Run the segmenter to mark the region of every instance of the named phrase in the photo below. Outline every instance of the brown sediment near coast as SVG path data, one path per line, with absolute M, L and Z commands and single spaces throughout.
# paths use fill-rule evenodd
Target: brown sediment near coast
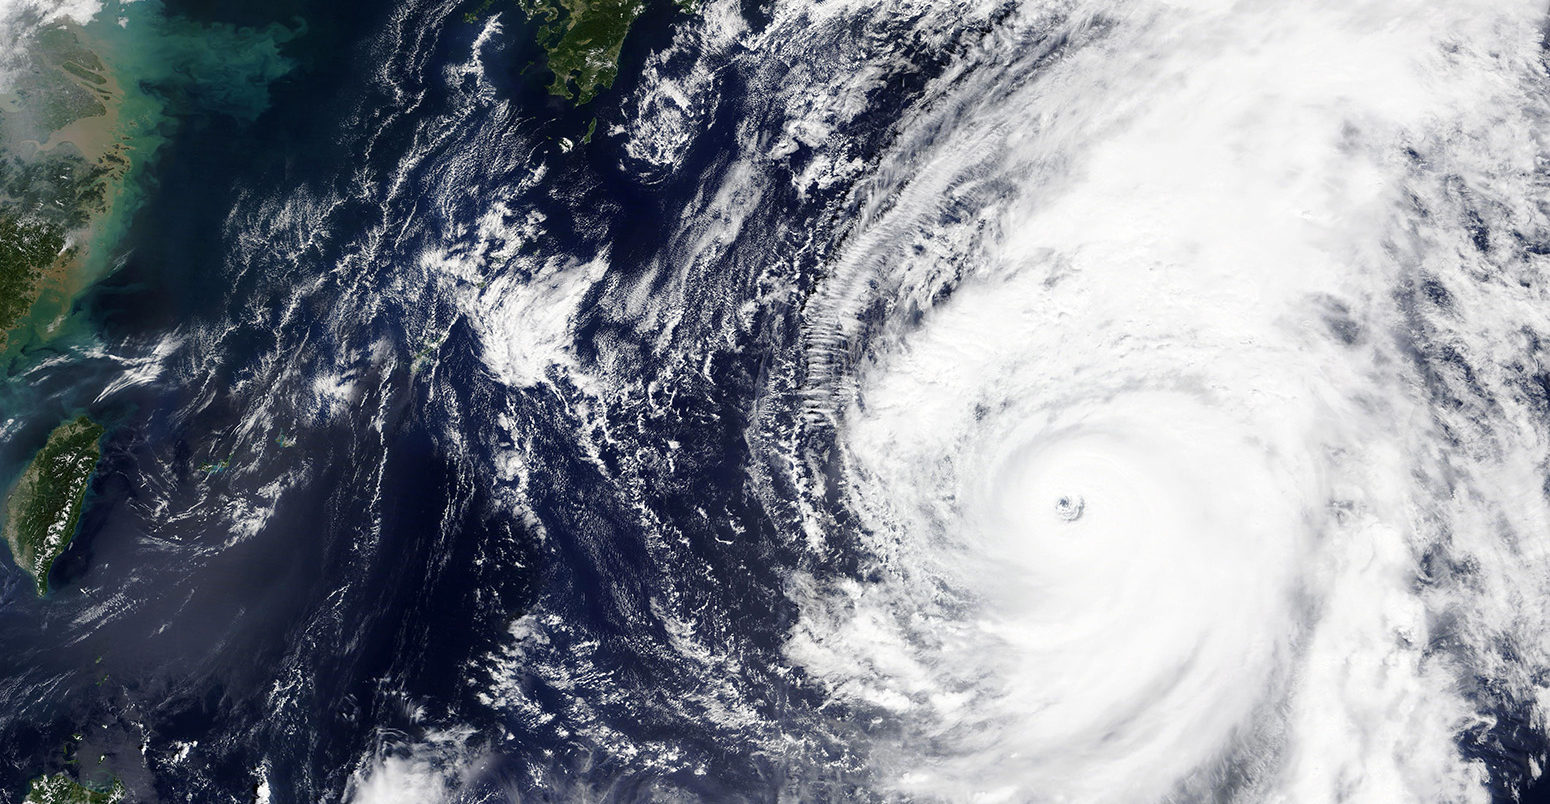
M 119 130 L 119 116 L 116 104 L 107 106 L 104 114 L 78 119 L 64 127 L 53 132 L 47 140 L 40 143 L 35 140 L 26 141 L 22 144 L 35 146 L 39 152 L 51 152 L 64 146 L 73 146 L 86 160 L 94 162 L 112 153 L 125 151 L 124 139 Z
M 46 267 L 34 285 L 30 316 L 41 315 L 39 304 L 47 300 L 52 300 L 44 309 L 53 309 L 48 320 L 33 320 L 32 329 L 46 337 L 54 333 L 68 316 L 71 300 L 86 289 L 95 278 L 88 266 L 89 251 L 87 244 L 92 238 L 98 218 L 94 217 L 89 225 L 68 232 L 65 248 L 52 263 Z M 10 337 L 26 326 L 26 316 L 12 330 L 0 330 L 0 352 L 4 352 L 9 345 Z
M 58 298 L 60 302 L 58 311 L 47 322 L 39 322 L 38 330 L 46 336 L 53 334 L 64 321 L 69 312 L 69 301 L 84 290 L 92 282 L 86 269 L 87 249 L 71 244 L 44 273 L 39 283 L 37 294 L 38 300 L 53 297 Z
M 25 181 L 0 185 L 0 201 L 11 208 L 11 215 L 57 221 L 66 246 L 48 265 L 35 268 L 40 273 L 20 297 L 29 312 L 1 327 L 24 326 L 29 320 L 44 335 L 55 330 L 69 309 L 69 300 L 90 284 L 105 263 L 92 259 L 92 246 L 100 244 L 103 226 L 110 220 L 131 166 L 131 148 L 121 120 L 124 89 L 92 45 L 91 38 L 77 25 L 69 23 L 41 32 L 32 44 L 32 67 L 23 74 L 13 75 L 14 84 L 0 94 L 0 123 L 10 116 L 9 124 L 0 125 L 1 147 L 22 166 L 57 162 L 72 174 L 86 173 L 62 197 L 36 197 L 37 187 Z M 43 298 L 58 298 L 46 313 L 37 306 Z M 0 350 L 6 349 L 12 332 L 0 331 Z M 53 314 L 53 320 L 39 321 L 36 316 Z
M 125 138 L 120 128 L 120 107 L 124 94 L 119 80 L 99 57 L 96 70 L 88 69 L 68 60 L 61 61 L 53 66 L 61 71 L 77 86 L 91 93 L 100 100 L 103 110 L 101 114 L 81 117 L 56 130 L 43 142 L 32 142 L 40 151 L 47 152 L 66 144 L 73 146 L 89 161 L 95 162 L 114 153 L 122 154 L 126 147 Z M 84 48 L 91 51 L 91 37 L 75 23 L 66 23 L 62 28 Z

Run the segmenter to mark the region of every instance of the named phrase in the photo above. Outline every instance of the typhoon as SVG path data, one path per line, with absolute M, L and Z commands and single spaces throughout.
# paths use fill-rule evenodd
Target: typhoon
M 1489 801 L 1488 763 L 1504 721 L 1541 729 L 1547 641 L 1546 332 L 1543 9 L 1536 3 L 1178 3 L 1024 5 L 922 93 L 856 203 L 859 219 L 803 313 L 808 414 L 834 434 L 833 492 L 852 516 L 870 576 L 792 584 L 802 613 L 784 652 L 832 695 L 891 724 L 870 752 L 888 788 L 905 797 L 1011 800 Z
M 278 2 L 273 9 L 185 0 L 57 4 L 0 0 L 0 234 L 8 338 L 0 343 L 0 467 L 11 552 L 0 586 L 0 800 L 499 802 L 512 801 L 1509 802 L 1542 800 L 1550 748 L 1550 11 L 1541 0 L 838 0 Z

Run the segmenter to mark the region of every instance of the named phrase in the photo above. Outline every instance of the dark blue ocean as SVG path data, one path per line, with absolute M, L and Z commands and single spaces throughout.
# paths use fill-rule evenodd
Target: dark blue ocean
M 421 275 L 419 253 L 445 230 L 482 214 L 486 188 L 498 188 L 544 163 L 552 173 L 535 202 L 550 217 L 542 248 L 585 257 L 611 247 L 614 270 L 629 272 L 665 247 L 659 238 L 718 161 L 715 130 L 672 180 L 642 182 L 607 136 L 561 153 L 557 138 L 580 139 L 593 115 L 615 107 L 649 53 L 670 38 L 677 11 L 653 6 L 630 37 L 616 88 L 581 110 L 547 94 L 541 54 L 518 26 L 482 50 L 488 95 L 477 102 L 439 74 L 466 59 L 482 25 L 462 22 L 462 8 L 363 3 L 174 2 L 164 12 L 199 24 L 297 32 L 280 50 L 292 67 L 270 87 L 270 104 L 251 120 L 223 113 L 221 85 L 196 81 L 164 92 L 175 125 L 144 178 L 151 190 L 133 219 L 121 266 L 78 302 L 96 343 L 26 351 L 15 364 L 41 414 L 86 410 L 111 428 L 79 536 L 54 568 L 50 598 L 34 600 L 26 577 L 8 571 L 0 604 L 0 788 L 17 797 L 31 778 L 73 766 L 85 779 L 122 778 L 136 800 L 248 801 L 266 784 L 277 801 L 338 800 L 363 758 L 439 729 L 470 729 L 479 762 L 466 792 L 471 801 L 530 795 L 565 800 L 582 788 L 625 800 L 672 788 L 710 797 L 779 786 L 781 769 L 647 701 L 688 682 L 640 614 L 663 573 L 678 572 L 651 554 L 614 472 L 627 455 L 582 455 L 563 388 L 511 390 L 489 374 L 466 322 Z M 790 618 L 778 596 L 779 544 L 767 515 L 744 488 L 746 402 L 762 358 L 731 351 L 716 358 L 694 393 L 679 396 L 634 438 L 676 438 L 683 456 L 648 503 L 662 519 L 681 521 L 701 578 L 683 587 L 720 611 L 747 652 L 774 651 Z M 615 694 L 588 717 L 683 747 L 705 771 L 651 774 L 480 703 L 475 666 L 540 598 L 611 674 Z M 529 522 L 516 519 L 492 486 L 496 417 L 516 427 L 530 446 Z M 587 338 L 649 338 L 602 317 L 584 326 L 575 349 L 587 360 Z M 710 505 L 729 514 L 740 543 L 728 551 L 696 511 Z M 297 190 L 330 200 L 303 221 L 280 219 Z M 764 677 L 772 716 L 798 693 Z M 564 709 L 566 695 L 532 680 L 532 700 Z M 21 441 L 37 444 L 51 424 L 40 414 Z M 121 378 L 149 359 L 162 368 L 130 384 Z M 320 376 L 349 390 L 319 399 Z
M 911 383 L 964 398 L 963 421 L 993 423 L 1039 395 L 992 373 L 986 390 L 891 373 L 979 271 L 1001 270 L 988 245 L 1016 236 L 1001 214 L 1043 190 L 1003 165 L 1046 165 L 1015 151 L 1073 110 L 1015 107 L 1075 59 L 1140 24 L 1116 12 L 1026 14 L 1016 3 L 854 6 L 650 2 L 624 44 L 617 82 L 583 107 L 549 94 L 543 53 L 521 13 L 472 1 L 142 0 L 125 36 L 139 36 L 162 143 L 135 178 L 139 192 L 112 270 L 79 297 L 59 338 L 26 344 L 0 371 L 0 469 L 11 478 L 60 421 L 85 411 L 109 428 L 78 534 L 52 571 L 46 599 L 16 567 L 0 570 L 0 801 L 21 801 L 30 779 L 64 770 L 91 781 L 122 780 L 132 801 L 817 801 L 1029 798 L 1017 738 L 1041 726 L 1036 667 L 998 664 L 980 608 L 1006 578 L 960 577 L 958 516 L 975 501 L 939 478 L 978 477 L 972 444 L 904 480 L 867 454 L 900 455 L 953 424 L 932 419 L 903 437 L 864 442 L 874 392 Z M 1499 801 L 1550 800 L 1535 780 L 1548 755 L 1534 704 L 1515 687 L 1516 647 L 1464 645 L 1464 615 L 1450 608 L 1422 653 L 1453 671 L 1473 717 L 1441 738 L 1480 771 L 1480 788 Z M 1281 774 L 1277 675 L 1260 710 L 1167 800 L 1248 800 Z M 1420 596 L 1479 569 L 1436 546 L 1407 581 Z M 1399 336 L 1418 376 L 1444 363 L 1428 308 Z M 1121 766 L 1129 755 L 1094 727 L 1092 767 Z M 966 342 L 953 362 L 971 362 L 1002 344 Z M 1051 198 L 1081 181 L 1051 167 Z M 1039 156 L 1064 170 L 1068 153 Z

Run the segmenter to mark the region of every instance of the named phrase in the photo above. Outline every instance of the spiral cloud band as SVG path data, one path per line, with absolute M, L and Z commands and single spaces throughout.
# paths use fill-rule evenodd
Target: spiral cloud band
M 870 718 L 868 761 L 901 795 L 985 800 L 1136 801 L 1221 795 L 1249 801 L 1489 801 L 1490 728 L 1509 718 L 1542 729 L 1550 602 L 1546 493 L 1547 402 L 1540 339 L 1550 328 L 1546 275 L 1544 7 L 1521 1 L 1179 2 L 1028 4 L 930 87 L 860 197 L 863 216 L 804 314 L 809 414 L 836 434 L 840 490 L 870 565 L 860 578 L 799 575 L 789 588 L 801 611 L 784 651 L 850 717 Z M 840 524 L 814 515 L 814 539 L 839 538 Z
M 659 252 L 578 208 L 515 148 L 497 200 L 416 263 L 453 302 L 493 382 L 495 495 L 567 571 L 467 674 L 479 701 L 512 730 L 487 745 L 454 723 L 362 759 L 355 800 L 446 799 L 477 784 L 486 751 L 523 753 L 532 789 L 567 799 L 656 798 L 1052 802 L 1476 802 L 1513 800 L 1543 775 L 1550 683 L 1550 328 L 1546 7 L 1530 0 L 900 0 L 705 1 L 628 89 L 629 125 L 599 125 L 632 188 L 693 186 L 692 198 L 670 208 Z M 491 20 L 449 84 L 468 109 L 506 109 L 479 58 L 503 30 Z M 452 208 L 476 160 L 460 148 L 434 185 Z M 597 240 L 593 248 L 549 256 L 554 229 Z M 475 129 L 449 118 L 426 143 Z M 606 490 L 574 502 L 577 477 Z

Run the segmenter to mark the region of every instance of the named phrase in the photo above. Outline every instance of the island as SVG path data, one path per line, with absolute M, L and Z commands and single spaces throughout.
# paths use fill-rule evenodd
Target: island
M 51 776 L 41 777 L 33 781 L 23 804 L 111 804 L 125 800 L 126 792 L 121 782 L 114 780 L 110 788 L 106 790 L 97 790 L 78 783 L 65 774 L 61 773 Z
M 47 595 L 49 572 L 54 562 L 69 544 L 77 528 L 86 492 L 101 455 L 99 442 L 105 430 L 100 425 L 84 416 L 56 428 L 10 493 L 6 503 L 3 532 L 16 563 L 34 576 L 38 596 Z
M 611 86 L 618 73 L 618 61 L 624 41 L 632 25 L 645 8 L 644 0 L 520 0 L 521 9 L 539 26 L 535 37 L 547 54 L 548 66 L 556 77 L 549 87 L 550 92 L 579 104 L 586 104 L 601 91 Z

